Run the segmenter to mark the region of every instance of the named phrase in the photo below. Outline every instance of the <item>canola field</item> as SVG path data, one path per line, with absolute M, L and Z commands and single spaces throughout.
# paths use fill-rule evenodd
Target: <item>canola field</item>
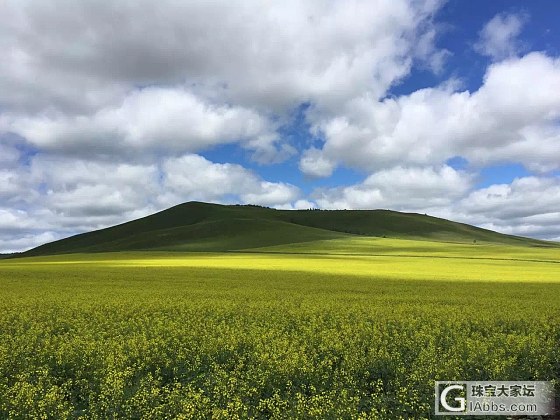
M 553 380 L 558 391 L 560 374 L 560 252 L 556 249 L 486 246 L 359 238 L 354 241 L 328 241 L 223 254 L 126 253 L 77 255 L 0 260 L 0 418 L 104 419 L 109 418 L 189 418 L 413 419 L 434 418 L 434 380 Z

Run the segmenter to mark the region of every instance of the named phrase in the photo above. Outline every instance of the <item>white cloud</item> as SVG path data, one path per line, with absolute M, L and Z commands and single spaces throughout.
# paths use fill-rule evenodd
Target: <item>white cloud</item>
M 0 208 L 0 231 L 4 232 L 7 231 L 19 230 L 24 229 L 28 229 L 33 227 L 32 221 L 28 217 L 28 213 L 23 210 L 17 210 L 9 208 Z
M 323 114 L 309 113 L 316 131 L 323 135 L 325 142 L 320 153 L 313 149 L 303 155 L 302 169 L 320 167 L 322 162 L 345 165 L 370 172 L 399 165 L 438 165 L 455 156 L 463 156 L 476 166 L 500 162 L 519 162 L 534 170 L 547 171 L 560 168 L 560 127 L 557 122 L 560 117 L 560 97 L 556 92 L 560 91 L 560 60 L 538 53 L 532 53 L 518 59 L 513 59 L 494 64 L 488 68 L 482 85 L 477 92 L 455 91 L 453 84 L 419 90 L 396 99 L 388 98 L 380 102 L 368 95 L 349 101 L 337 117 L 325 118 Z
M 473 189 L 473 177 L 463 172 L 455 170 L 447 166 L 436 168 L 427 167 L 419 168 L 406 168 L 398 167 L 373 174 L 361 183 L 343 188 L 316 190 L 313 195 L 318 206 L 327 209 L 363 209 L 386 208 L 394 210 L 417 212 L 475 225 L 502 233 L 554 240 L 560 236 L 560 177 L 525 177 L 516 179 L 509 184 L 497 184 L 478 189 Z
M 430 214 L 453 220 L 460 221 L 504 233 L 552 240 L 560 234 L 560 181 L 559 177 L 542 177 L 530 176 L 516 179 L 508 184 L 496 184 L 480 189 L 474 190 L 447 206 L 429 208 L 425 210 Z
M 353 209 L 364 209 L 387 208 L 398 210 L 412 211 L 433 206 L 443 206 L 451 204 L 454 200 L 461 197 L 470 189 L 472 178 L 469 174 L 455 170 L 447 165 L 435 168 L 429 167 L 396 167 L 374 173 L 365 179 L 362 183 L 346 187 L 321 190 L 317 190 L 313 195 L 316 202 L 321 208 L 334 209 L 338 208 Z
M 279 206 L 276 206 L 277 209 L 284 210 L 303 210 L 316 209 L 317 207 L 316 203 L 313 202 L 308 200 L 303 199 L 299 199 L 301 200 L 298 200 L 292 204 L 287 204 Z
M 104 163 L 62 158 L 50 158 L 39 156 L 32 161 L 30 172 L 31 179 L 37 185 L 42 184 L 44 190 L 40 199 L 43 205 L 59 217 L 69 222 L 75 219 L 81 220 L 81 223 L 98 218 L 115 217 L 121 218 L 128 213 L 144 208 L 150 204 L 150 199 L 158 189 L 158 174 L 157 167 L 153 165 L 139 165 Z M 62 225 L 66 222 L 59 220 Z
M 125 164 L 106 162 L 95 162 L 66 158 L 35 157 L 31 164 L 28 181 L 37 188 L 42 183 L 43 190 L 33 203 L 39 208 L 49 209 L 42 218 L 51 226 L 73 230 L 97 228 L 143 216 L 152 212 L 183 202 L 192 200 L 226 202 L 236 202 L 274 206 L 291 203 L 299 197 L 299 189 L 289 184 L 268 182 L 240 165 L 213 163 L 198 155 L 189 154 L 176 158 L 168 158 L 159 166 L 152 164 Z
M 310 176 L 315 177 L 327 177 L 331 175 L 336 165 L 330 160 L 326 158 L 321 152 L 321 151 L 315 148 L 312 148 L 305 151 L 302 156 L 299 163 L 299 169 L 304 173 Z
M 90 116 L 67 116 L 63 115 L 31 117 L 6 116 L 0 120 L 0 128 L 3 119 L 4 130 L 14 132 L 24 137 L 35 146 L 43 150 L 82 155 L 119 153 L 123 155 L 145 154 L 156 151 L 167 152 L 195 152 L 220 144 L 245 141 L 246 146 L 258 149 L 264 157 L 275 151 L 274 142 L 278 139 L 274 132 L 274 127 L 270 126 L 268 119 L 249 109 L 224 105 L 215 105 L 207 103 L 183 88 L 148 88 L 131 93 L 123 102 L 113 107 L 105 108 Z
M 475 45 L 475 50 L 481 54 L 485 55 L 497 60 L 513 56 L 517 54 L 521 48 L 520 43 L 516 40 L 528 18 L 523 14 L 515 14 L 499 13 L 484 26 L 479 35 L 480 39 Z
M 3 232 L 2 235 L 3 239 L 0 248 L 0 253 L 10 253 L 19 252 L 36 247 L 43 244 L 54 241 L 61 238 L 61 236 L 55 232 L 45 231 L 44 232 L 30 233 L 23 233 L 19 232 L 16 234 L 10 235 Z
M 295 154 L 294 147 L 278 140 L 276 121 L 287 121 L 292 109 L 307 101 L 327 113 L 335 112 L 348 100 L 365 92 L 377 98 L 383 96 L 389 87 L 409 73 L 415 60 L 441 64 L 442 52 L 434 48 L 436 33 L 430 20 L 442 3 L 438 0 L 384 0 L 375 4 L 362 0 L 335 2 L 328 0 L 290 1 L 267 4 L 265 10 L 258 0 L 178 3 L 172 0 L 159 1 L 156 8 L 149 0 L 141 0 L 133 5 L 121 2 L 111 3 L 88 0 L 71 4 L 61 0 L 46 3 L 29 0 L 9 1 L 0 4 L 0 46 L 6 52 L 0 72 L 0 114 L 0 131 L 17 133 L 42 150 L 88 158 L 95 156 L 145 156 L 161 153 L 169 155 L 198 152 L 219 144 L 238 142 L 254 152 L 253 158 L 260 163 L 279 162 Z M 220 31 L 209 30 L 214 24 Z
M 23 198 L 21 194 L 25 189 L 24 181 L 20 178 L 20 174 L 15 171 L 11 170 L 6 170 L 0 169 L 0 199 L 6 203 L 20 200 Z
M 546 214 L 557 213 L 560 208 L 560 179 L 553 177 L 548 178 L 542 177 L 525 177 L 516 179 L 510 184 L 498 184 L 472 192 L 469 196 L 462 200 L 460 206 L 470 214 L 482 214 L 486 217 L 521 218 L 532 218 L 535 222 L 537 216 L 541 218 L 540 222 L 546 221 Z
M 141 165 L 119 164 L 108 162 L 94 162 L 76 159 L 38 155 L 33 157 L 29 167 L 21 167 L 11 172 L 13 179 L 18 180 L 12 184 L 11 198 L 4 199 L 4 205 L 11 205 L 11 211 L 17 211 L 29 224 L 25 227 L 15 224 L 22 236 L 48 231 L 60 237 L 109 226 L 146 215 L 156 210 L 153 200 L 158 190 L 158 171 L 155 165 Z
M 300 194 L 299 189 L 289 184 L 283 183 L 274 183 L 263 180 L 252 172 L 239 165 L 228 163 L 224 164 L 214 163 L 198 155 L 186 155 L 179 158 L 171 158 L 165 161 L 162 167 L 165 175 L 163 186 L 167 193 L 162 196 L 167 204 L 176 204 L 180 202 L 195 200 L 202 201 L 240 201 L 247 204 L 256 204 L 275 207 L 289 203 L 297 199 Z
M 429 19 L 443 2 L 436 0 L 384 0 L 373 3 L 361 0 L 334 2 L 327 0 L 268 2 L 265 6 L 258 0 L 209 2 L 203 1 L 178 2 L 171 0 L 153 2 L 142 0 L 131 3 L 87 0 L 70 4 L 62 0 L 39 2 L 31 0 L 7 0 L 0 4 L 0 44 L 7 53 L 0 73 L 0 104 L 27 110 L 53 108 L 70 112 L 98 109 L 120 96 L 125 88 L 155 84 L 173 85 L 187 82 L 211 97 L 226 98 L 242 105 L 279 109 L 295 106 L 304 101 L 317 101 L 334 105 L 367 89 L 381 96 L 389 86 L 409 71 L 416 46 L 421 38 L 423 59 L 435 54 Z

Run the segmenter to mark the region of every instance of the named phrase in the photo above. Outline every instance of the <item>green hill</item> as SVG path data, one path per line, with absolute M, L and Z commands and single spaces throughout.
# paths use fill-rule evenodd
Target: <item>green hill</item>
M 384 210 L 337 210 L 333 211 L 315 210 L 278 210 L 256 206 L 222 205 L 194 202 L 181 204 L 146 217 L 108 228 L 77 235 L 43 245 L 21 254 L 23 256 L 86 252 L 99 252 L 145 250 L 188 251 L 229 251 L 330 239 L 336 239 L 356 235 L 466 243 L 489 243 L 534 246 L 558 246 L 553 243 L 508 235 L 425 215 Z

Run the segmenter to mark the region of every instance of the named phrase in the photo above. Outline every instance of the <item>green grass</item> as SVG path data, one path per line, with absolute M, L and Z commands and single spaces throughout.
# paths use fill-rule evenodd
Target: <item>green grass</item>
M 560 376 L 560 260 L 556 248 L 521 247 L 353 237 L 339 238 L 263 248 L 258 243 L 248 252 L 212 253 L 163 252 L 159 251 L 80 254 L 0 260 L 0 418 L 344 418 L 433 418 L 433 380 L 557 380 Z
M 467 225 L 424 215 L 403 213 L 386 210 L 356 211 L 320 211 L 314 210 L 284 211 L 252 206 L 227 206 L 194 202 L 179 205 L 147 217 L 109 228 L 82 234 L 43 245 L 25 253 L 26 256 L 84 252 L 104 252 L 150 250 L 216 252 L 301 243 L 323 240 L 352 238 L 360 236 L 467 243 L 496 244 L 560 248 L 558 244 L 501 234 Z
M 495 243 L 464 243 L 436 241 L 363 237 L 346 237 L 337 239 L 311 241 L 303 243 L 287 244 L 256 248 L 245 250 L 263 253 L 279 253 L 343 255 L 368 256 L 401 256 L 442 258 L 481 259 L 537 261 L 547 261 L 560 262 L 560 248 L 552 246 L 546 247 L 513 246 Z

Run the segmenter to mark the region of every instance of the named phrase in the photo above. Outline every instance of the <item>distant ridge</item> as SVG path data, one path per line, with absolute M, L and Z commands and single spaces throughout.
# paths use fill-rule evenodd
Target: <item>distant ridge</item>
M 232 251 L 260 247 L 338 238 L 354 235 L 469 243 L 488 243 L 548 247 L 557 247 L 556 243 L 503 234 L 469 225 L 425 215 L 384 210 L 278 210 L 252 205 L 222 205 L 199 202 L 187 202 L 139 219 L 111 227 L 77 235 L 42 245 L 19 255 L 28 256 L 86 252 L 102 252 L 144 250 L 187 251 Z

